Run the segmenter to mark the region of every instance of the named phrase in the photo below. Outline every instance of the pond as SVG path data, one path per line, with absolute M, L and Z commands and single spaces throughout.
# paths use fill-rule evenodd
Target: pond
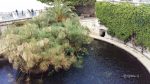
M 30 79 L 29 81 L 27 77 L 26 79 L 26 74 L 24 74 L 20 72 L 13 69 L 9 63 L 1 63 L 0 61 L 0 84 L 150 84 L 150 75 L 147 70 L 143 67 L 143 65 L 138 62 L 134 57 L 123 50 L 116 47 L 110 44 L 100 41 L 94 40 L 88 47 L 89 54 L 88 55 L 84 57 L 84 61 L 83 66 L 82 68 L 71 68 L 70 70 L 66 71 L 61 71 L 50 76 L 48 74 L 32 76 L 29 74 L 27 75 L 30 75 Z

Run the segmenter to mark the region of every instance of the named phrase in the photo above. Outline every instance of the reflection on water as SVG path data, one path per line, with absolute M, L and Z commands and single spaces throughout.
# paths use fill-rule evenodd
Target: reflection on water
M 84 63 L 83 68 L 71 68 L 70 70 L 66 71 L 62 71 L 58 73 L 53 74 L 50 76 L 48 76 L 48 74 L 32 76 L 29 74 L 30 78 L 26 76 L 28 75 L 27 74 L 22 74 L 21 72 L 13 70 L 11 66 L 9 64 L 5 63 L 4 64 L 0 63 L 0 84 L 150 84 L 150 76 L 148 73 L 140 63 L 135 60 L 132 56 L 124 51 L 109 44 L 94 40 L 96 41 L 92 42 L 88 49 L 89 49 L 89 55 L 84 57 Z

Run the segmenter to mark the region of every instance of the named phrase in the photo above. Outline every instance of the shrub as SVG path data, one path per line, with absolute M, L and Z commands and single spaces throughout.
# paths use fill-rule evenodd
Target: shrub
M 34 72 L 32 73 L 39 72 L 44 72 L 51 68 L 51 69 L 56 71 L 60 69 L 68 69 L 73 65 L 75 65 L 82 61 L 80 59 L 82 55 L 79 53 L 83 52 L 82 53 L 86 52 L 86 51 L 83 45 L 89 43 L 91 39 L 88 36 L 88 30 L 81 26 L 77 17 L 76 16 L 72 17 L 65 15 L 68 17 L 59 21 L 58 22 L 57 18 L 53 19 L 56 21 L 51 20 L 52 16 L 48 17 L 50 11 L 46 11 L 45 13 L 39 16 L 28 22 L 24 25 L 23 26 L 15 27 L 14 26 L 9 28 L 4 32 L 3 32 L 1 37 L 0 44 L 2 44 L 0 48 L 1 53 L 0 54 L 2 54 L 7 58 L 8 58 L 10 63 L 12 63 L 14 68 L 19 69 L 24 72 L 28 73 L 29 72 Z M 67 12 L 61 12 L 63 11 L 61 7 L 64 7 L 59 4 L 61 10 L 60 10 L 61 14 L 65 13 Z M 48 23 L 49 21 L 53 21 L 52 23 Z M 60 13 L 59 13 L 55 15 L 59 15 Z M 53 12 L 55 11 L 54 9 Z
M 134 37 L 133 35 L 135 34 L 135 43 L 142 46 L 149 47 L 150 49 L 150 35 L 149 37 L 150 31 L 150 7 L 149 5 L 145 5 L 135 6 L 128 3 L 123 3 L 115 4 L 107 2 L 97 2 L 96 5 L 96 14 L 99 19 L 103 25 L 104 24 L 107 28 L 108 26 L 108 33 L 113 36 L 117 37 L 122 40 L 124 41 L 131 40 L 132 37 Z

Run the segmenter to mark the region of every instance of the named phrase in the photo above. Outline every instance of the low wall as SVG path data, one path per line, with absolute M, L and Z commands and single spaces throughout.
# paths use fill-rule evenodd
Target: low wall
M 143 65 L 148 71 L 150 74 L 150 60 L 145 56 L 136 50 L 123 44 L 113 41 L 113 40 L 102 37 L 90 34 L 90 37 L 95 38 L 95 39 L 103 41 L 114 45 L 115 46 L 116 46 L 126 51 L 136 58 L 142 65 L 143 63 Z

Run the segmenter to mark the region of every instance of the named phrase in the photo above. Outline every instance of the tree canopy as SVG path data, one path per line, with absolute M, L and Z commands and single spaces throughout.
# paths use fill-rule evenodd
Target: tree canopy
M 92 5 L 97 1 L 95 0 L 60 0 L 64 2 L 69 2 L 73 5 Z M 43 3 L 49 4 L 48 3 L 56 1 L 57 0 L 37 0 L 39 1 Z

